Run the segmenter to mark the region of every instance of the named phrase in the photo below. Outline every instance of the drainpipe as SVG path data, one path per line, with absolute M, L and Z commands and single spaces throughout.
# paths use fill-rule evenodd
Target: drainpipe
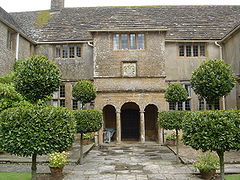
M 16 57 L 15 55 L 16 62 L 19 58 L 19 33 L 17 33 L 16 40 Z
M 216 41 L 215 40 L 215 45 L 219 47 L 220 58 L 222 61 L 223 57 L 222 46 Z M 225 100 L 225 96 L 222 97 L 223 106 L 223 110 L 227 109 L 226 108 Z

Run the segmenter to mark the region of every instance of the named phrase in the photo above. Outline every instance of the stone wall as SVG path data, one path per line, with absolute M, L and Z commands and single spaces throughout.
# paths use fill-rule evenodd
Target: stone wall
M 224 59 L 226 63 L 230 64 L 236 76 L 240 74 L 240 62 L 239 64 L 240 52 L 239 48 L 240 46 L 240 30 L 238 30 L 222 44 L 223 46 L 223 59 Z M 240 108 L 240 98 L 239 100 L 240 92 L 239 84 L 238 82 L 231 92 L 226 98 L 226 108 L 229 109 L 233 109 Z
M 93 52 L 92 47 L 86 44 L 82 44 L 82 53 L 80 58 L 70 59 L 55 59 L 54 54 L 54 45 L 52 44 L 49 44 L 45 45 L 38 45 L 36 49 L 36 54 L 45 56 L 49 59 L 54 61 L 59 67 L 60 68 L 62 77 L 61 77 L 63 81 L 77 81 L 85 79 L 89 79 L 92 80 L 93 78 Z
M 9 73 L 12 69 L 15 62 L 16 52 L 13 48 L 13 50 L 7 48 L 7 44 L 8 28 L 6 25 L 1 22 L 0 23 L 0 56 L 0 75 L 4 75 Z

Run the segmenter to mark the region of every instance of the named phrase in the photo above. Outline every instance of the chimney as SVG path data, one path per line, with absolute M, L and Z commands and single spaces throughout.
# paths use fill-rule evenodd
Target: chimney
M 63 9 L 64 7 L 64 0 L 51 0 L 51 10 L 54 11 L 59 11 Z

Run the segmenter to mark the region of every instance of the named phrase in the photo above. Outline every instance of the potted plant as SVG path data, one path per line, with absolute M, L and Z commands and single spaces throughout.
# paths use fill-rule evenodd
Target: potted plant
M 83 136 L 83 144 L 86 145 L 90 143 L 94 138 L 94 136 L 90 133 L 84 133 Z
M 175 146 L 176 136 L 174 133 L 173 134 L 166 136 L 166 145 L 173 146 Z
M 67 162 L 67 156 L 69 153 L 63 151 L 63 152 L 59 153 L 61 152 L 55 152 L 49 155 L 49 165 L 52 177 L 55 179 L 61 179 L 63 176 L 63 169 Z
M 197 160 L 194 164 L 194 167 L 198 169 L 199 170 L 202 177 L 204 179 L 210 180 L 211 179 L 215 176 L 217 168 L 218 170 L 219 168 L 219 160 L 216 154 L 215 154 L 211 152 L 206 152 L 199 156 L 198 156 Z

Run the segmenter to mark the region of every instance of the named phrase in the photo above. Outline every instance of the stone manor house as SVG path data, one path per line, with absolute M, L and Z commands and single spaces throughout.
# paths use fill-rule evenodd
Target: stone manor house
M 8 13 L 0 7 L 0 75 L 5 75 L 11 71 L 15 61 L 35 55 L 45 56 L 56 63 L 61 70 L 62 83 L 58 91 L 54 93 L 52 101 L 53 106 L 63 106 L 74 109 L 79 109 L 81 104 L 72 98 L 72 87 L 74 82 L 85 79 L 93 81 L 97 89 L 97 97 L 93 103 L 89 105 L 103 111 L 104 117 L 104 128 L 113 128 L 117 130 L 114 138 L 117 142 L 133 140 L 143 142 L 151 140 L 156 141 L 161 139 L 161 130 L 156 124 L 158 112 L 174 108 L 172 104 L 168 104 L 164 98 L 164 93 L 169 83 L 179 82 L 187 89 L 189 96 L 188 101 L 178 104 L 177 109 L 182 110 L 202 110 L 208 108 L 208 102 L 198 98 L 191 89 L 190 84 L 191 73 L 202 61 L 210 59 L 223 59 L 231 65 L 238 79 L 239 75 L 240 39 L 240 6 L 154 6 L 132 7 L 104 7 L 64 8 L 64 0 L 51 0 L 51 10 L 13 13 Z M 224 109 L 239 108 L 240 104 L 238 83 L 229 96 L 216 103 L 216 108 Z M 99 133 L 99 142 L 103 143 L 103 128 Z

